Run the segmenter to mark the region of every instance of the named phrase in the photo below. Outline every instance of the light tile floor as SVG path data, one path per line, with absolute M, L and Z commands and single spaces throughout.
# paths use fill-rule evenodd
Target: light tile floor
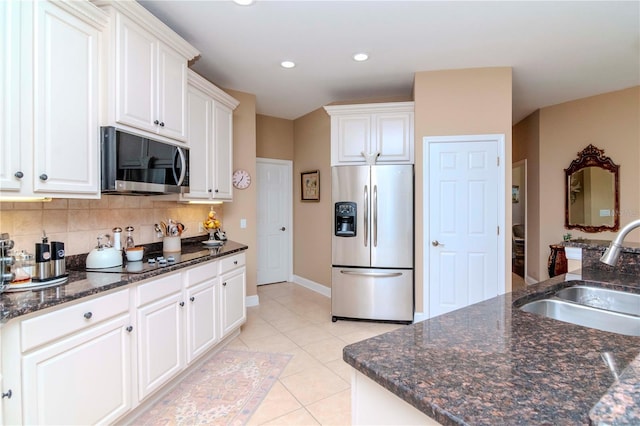
M 258 287 L 259 306 L 247 308 L 247 321 L 238 337 L 228 344 L 228 348 L 253 351 L 284 353 L 294 355 L 278 380 L 249 421 L 249 425 L 351 425 L 350 367 L 342 360 L 342 349 L 346 345 L 396 329 L 403 325 L 353 321 L 343 321 L 331 322 L 330 299 L 294 283 L 277 283 Z

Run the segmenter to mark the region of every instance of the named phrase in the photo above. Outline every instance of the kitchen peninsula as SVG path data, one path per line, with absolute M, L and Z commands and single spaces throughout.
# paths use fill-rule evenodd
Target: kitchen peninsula
M 2 337 L 1 341 L 2 407 L 2 424 L 107 424 L 125 422 L 152 403 L 182 377 L 237 335 L 246 318 L 245 302 L 246 292 L 245 245 L 228 240 L 220 247 L 208 248 L 201 236 L 182 240 L 181 252 L 166 253 L 175 258 L 175 263 L 138 270 L 131 261 L 118 271 L 86 272 L 82 255 L 67 257 L 69 278 L 67 283 L 44 288 L 34 288 L 0 294 Z M 144 246 L 151 254 L 163 245 L 156 243 Z
M 345 347 L 342 358 L 353 367 L 352 404 L 354 424 L 385 424 L 386 401 L 401 407 L 406 401 L 407 418 L 423 424 L 433 420 L 445 425 L 586 424 L 634 424 L 640 417 L 640 338 L 601 331 L 558 321 L 521 311 L 512 302 L 539 298 L 541 293 L 551 293 L 566 285 L 562 275 L 518 291 L 500 296 Z M 638 287 L 640 282 L 637 276 L 595 272 L 581 275 L 584 280 L 609 283 L 601 285 Z M 603 353 L 612 354 L 618 370 L 614 372 L 603 361 Z M 401 411 L 394 411 L 395 423 L 405 423 Z M 374 394 L 358 395 L 361 389 L 373 389 Z

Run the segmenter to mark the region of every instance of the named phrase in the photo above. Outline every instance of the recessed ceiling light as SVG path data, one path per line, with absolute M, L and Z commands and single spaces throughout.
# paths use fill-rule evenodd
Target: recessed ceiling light
M 243 6 L 247 6 L 253 4 L 254 2 L 254 0 L 232 0 L 237 4 Z
M 281 64 L 282 67 L 288 69 L 293 68 L 297 65 L 292 61 L 282 61 Z
M 368 59 L 368 54 L 364 53 L 357 53 L 353 55 L 353 59 L 356 61 L 360 62 L 365 61 Z

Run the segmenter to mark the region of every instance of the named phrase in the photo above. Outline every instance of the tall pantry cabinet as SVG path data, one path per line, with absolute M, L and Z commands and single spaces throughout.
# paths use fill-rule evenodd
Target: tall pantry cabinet
M 99 198 L 99 154 L 98 150 L 99 122 L 99 93 L 102 31 L 107 25 L 107 15 L 89 2 L 63 1 L 37 1 L 31 2 L 8 0 L 0 5 L 0 20 L 3 25 L 2 62 L 0 66 L 0 86 L 2 134 L 0 140 L 0 197 L 44 197 Z M 70 158 L 74 160 L 74 167 L 68 167 Z

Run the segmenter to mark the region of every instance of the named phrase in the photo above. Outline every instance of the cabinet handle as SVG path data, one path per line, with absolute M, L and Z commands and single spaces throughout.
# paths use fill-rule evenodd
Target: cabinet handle
M 127 328 L 126 326 L 126 331 L 128 332 L 132 332 L 133 328 L 132 326 L 128 326 Z
M 45 181 L 49 178 L 48 177 L 46 173 L 45 175 L 44 173 L 40 175 L 39 178 L 40 180 Z
M 184 307 L 185 304 L 184 301 L 183 301 L 178 304 L 182 307 Z
M 191 298 L 190 296 L 190 301 L 193 302 L 195 301 L 195 297 L 193 295 Z
M 91 313 L 90 311 L 83 314 L 84 318 L 88 319 L 92 318 L 92 311 Z
M 159 124 L 162 128 L 163 126 L 164 128 L 165 124 L 164 122 L 160 122 Z
M 2 393 L 2 399 L 7 398 L 7 399 L 11 399 L 12 395 L 12 391 L 10 388 L 6 393 Z
M 227 282 L 223 282 L 222 285 L 225 286 L 227 285 Z
M 154 120 L 154 122 L 153 123 L 157 125 L 159 124 L 159 120 Z
M 14 175 L 16 178 L 21 179 L 24 177 L 24 173 L 21 171 L 17 171 Z

